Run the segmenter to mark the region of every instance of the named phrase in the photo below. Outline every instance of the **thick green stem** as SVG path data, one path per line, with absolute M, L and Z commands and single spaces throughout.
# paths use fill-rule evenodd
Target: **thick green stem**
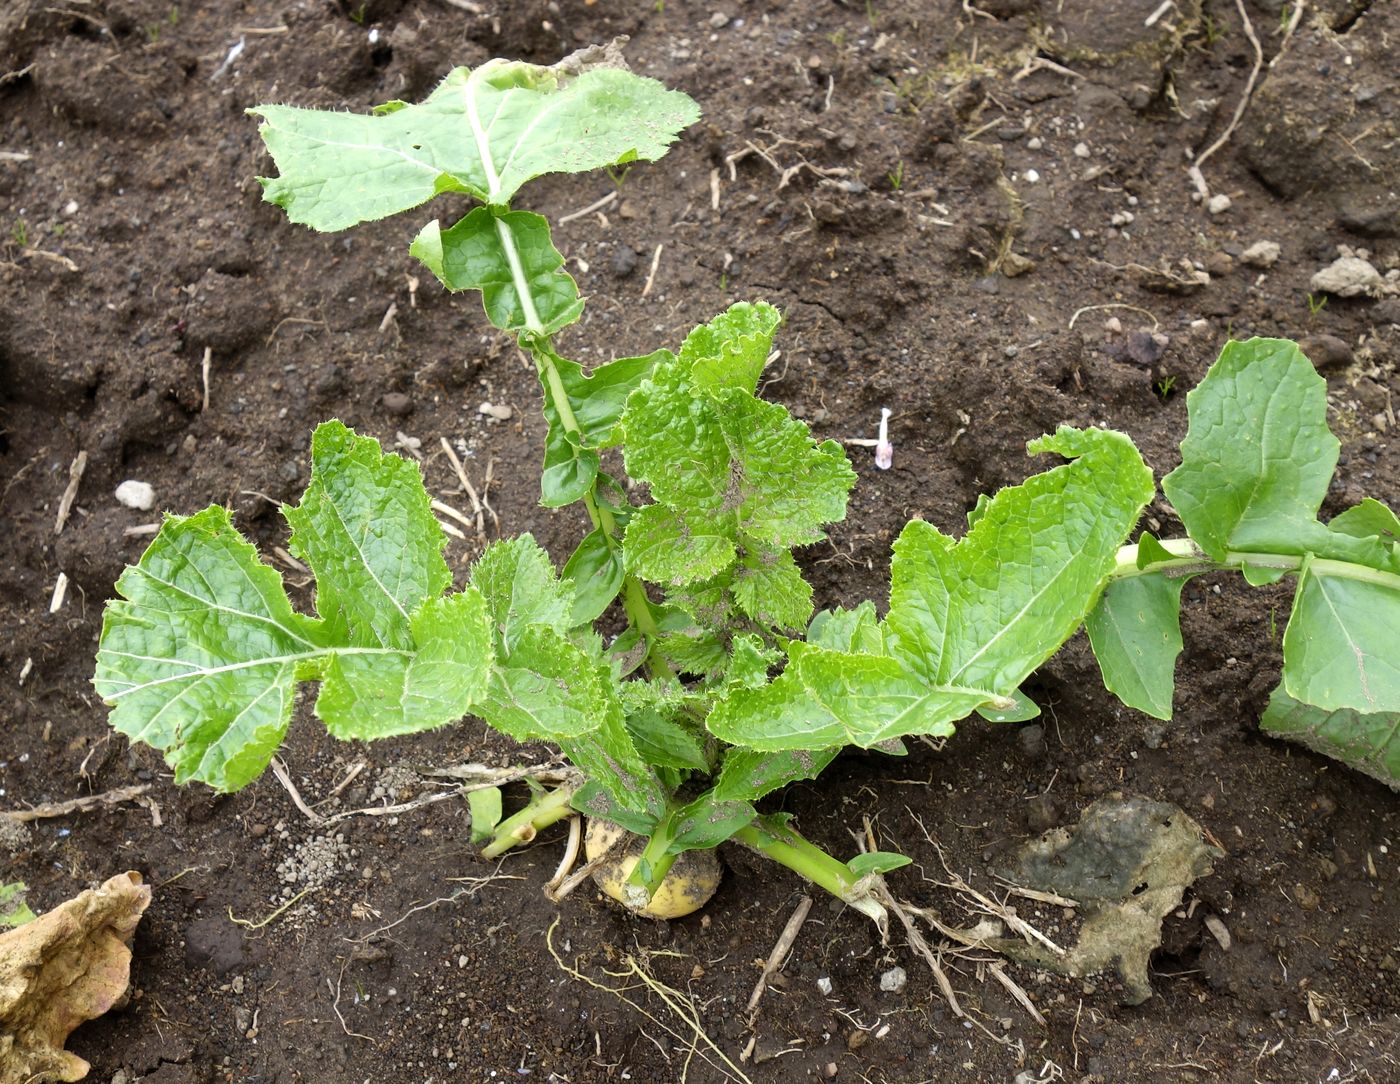
M 657 824 L 646 844 L 626 883 L 628 906 L 635 910 L 645 907 L 669 872 L 677 856 L 667 852 L 674 839 L 673 811 L 668 811 Z
M 520 811 L 496 826 L 492 841 L 481 852 L 484 858 L 498 857 L 519 844 L 530 842 L 543 829 L 571 815 L 574 811 L 570 804 L 576 788 L 566 785 L 538 795 Z
M 1288 573 L 1300 573 L 1308 558 L 1298 555 L 1228 551 L 1224 561 L 1215 561 L 1202 552 L 1190 539 L 1170 539 L 1159 542 L 1172 558 L 1150 563 L 1141 568 L 1137 566 L 1139 545 L 1120 547 L 1110 579 L 1122 579 L 1154 573 L 1176 576 L 1223 570 L 1239 570 L 1246 566 L 1276 570 Z M 1400 575 L 1349 562 L 1313 557 L 1308 566 L 1315 574 L 1360 581 L 1400 591 Z
M 871 894 L 868 881 L 855 875 L 846 864 L 836 859 L 783 823 L 772 818 L 760 817 L 751 824 L 735 833 L 734 840 L 794 871 L 807 880 L 871 918 L 884 930 L 887 915 L 885 907 Z

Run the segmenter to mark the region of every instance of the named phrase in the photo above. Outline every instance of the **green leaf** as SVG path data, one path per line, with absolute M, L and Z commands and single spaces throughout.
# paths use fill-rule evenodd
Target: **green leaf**
M 410 254 L 418 259 L 451 291 L 481 290 L 485 312 L 493 325 L 507 332 L 552 335 L 578 320 L 584 307 L 573 278 L 562 269 L 564 259 L 552 243 L 548 222 L 544 217 L 524 211 L 505 211 L 479 206 L 444 232 L 435 219 L 422 229 L 410 246 Z M 528 289 L 520 291 L 515 273 L 518 268 Z
M 783 405 L 758 400 L 742 390 L 730 389 L 718 394 L 724 432 L 731 446 L 738 475 L 736 494 L 730 496 L 730 503 L 738 503 L 740 532 L 749 537 L 773 547 L 786 547 L 820 541 L 825 535 L 822 526 L 845 519 L 848 493 L 856 478 L 842 448 L 833 440 L 815 444 L 806 425 L 791 416 Z
M 109 603 L 105 612 L 94 681 L 98 693 L 113 709 L 109 721 L 121 733 L 162 750 L 179 783 L 195 779 L 221 790 L 234 791 L 259 776 L 286 735 L 298 674 L 310 674 L 327 652 L 314 635 L 311 622 L 292 611 L 277 573 L 259 562 L 254 550 L 233 527 L 227 509 L 212 507 L 191 517 L 169 517 L 137 565 L 126 569 L 115 585 L 120 598 Z
M 627 729 L 640 756 L 650 764 L 678 769 L 708 772 L 710 768 L 703 737 L 689 727 L 666 717 L 654 709 L 645 709 L 628 715 L 626 719 Z
M 486 695 L 474 709 L 489 725 L 519 741 L 545 740 L 558 742 L 592 733 L 609 712 L 621 713 L 609 683 L 604 681 L 597 664 L 563 634 L 547 625 L 535 624 L 526 626 L 515 635 L 510 652 L 492 670 Z
M 801 749 L 776 752 L 761 752 L 752 748 L 732 747 L 727 750 L 714 790 L 716 798 L 723 801 L 737 800 L 754 801 L 794 781 L 815 779 L 839 752 L 839 748 L 820 750 Z
M 1002 708 L 984 707 L 977 709 L 977 714 L 987 721 L 995 723 L 1010 723 L 1027 721 L 1038 717 L 1042 713 L 1039 707 L 1023 690 L 1018 689 L 1009 694 L 1010 706 Z
M 678 854 L 690 850 L 713 848 L 731 838 L 736 832 L 750 824 L 757 815 L 752 805 L 746 801 L 720 800 L 713 790 L 676 811 L 672 821 L 674 836 L 666 851 L 671 854 Z
M 756 549 L 744 554 L 734 574 L 732 588 L 735 601 L 744 613 L 765 626 L 793 630 L 804 628 L 813 614 L 812 591 L 789 551 Z
M 1182 444 L 1182 464 L 1163 479 L 1162 486 L 1194 542 L 1215 561 L 1224 561 L 1228 551 L 1300 555 L 1310 553 L 1384 568 L 1392 557 L 1376 540 L 1352 537 L 1345 529 L 1331 530 L 1316 520 L 1332 479 L 1340 445 L 1327 426 L 1326 383 L 1297 345 L 1284 339 L 1256 339 L 1228 343 L 1202 383 L 1188 394 L 1189 430 Z
M 621 442 L 620 423 L 628 398 L 654 370 L 658 364 L 674 362 L 674 354 L 662 349 L 643 356 L 620 358 L 585 372 L 579 363 L 556 356 L 551 358 L 582 436 L 584 447 L 599 449 L 611 447 Z M 551 396 L 546 394 L 546 414 L 555 408 Z M 551 390 L 542 373 L 546 393 Z M 555 424 L 556 416 L 550 415 L 551 424 Z
M 873 602 L 865 600 L 852 610 L 842 608 L 818 613 L 813 619 L 807 632 L 807 643 L 841 652 L 881 655 L 885 653 L 883 633 Z
M 1295 592 L 1293 608 L 1284 637 L 1284 686 L 1289 696 L 1324 710 L 1347 709 L 1367 714 L 1400 712 L 1400 577 L 1377 572 L 1374 580 L 1357 577 L 1367 571 L 1329 560 L 1306 559 Z
M 1140 536 L 1137 550 L 1136 567 L 1140 570 L 1157 563 L 1175 560 L 1176 556 L 1164 547 L 1161 542 L 1149 532 L 1144 531 Z
M 315 710 L 333 736 L 347 740 L 371 740 L 432 729 L 461 719 L 486 692 L 493 651 L 491 627 L 485 603 L 479 593 L 470 588 L 459 594 L 426 601 L 411 617 L 414 650 L 410 653 L 374 654 L 335 652 L 328 660 Z
M 602 614 L 617 596 L 625 577 L 625 569 L 621 554 L 600 529 L 594 529 L 578 546 L 563 569 L 562 578 L 574 586 L 574 602 L 569 621 L 570 625 L 576 626 L 590 623 Z
M 874 874 L 883 874 L 911 864 L 912 859 L 899 853 L 874 851 L 858 854 L 847 862 L 848 869 L 858 878 Z
M 440 596 L 452 580 L 442 553 L 446 540 L 432 513 L 418 466 L 397 456 L 385 455 L 375 439 L 358 436 L 337 420 L 318 425 L 312 440 L 312 477 L 299 505 L 282 509 L 292 531 L 289 549 L 310 566 L 317 579 L 316 605 L 331 635 L 346 636 L 356 645 L 404 648 L 411 646 L 410 614 L 425 600 Z
M 1176 661 L 1183 647 L 1180 629 L 1180 595 L 1188 577 L 1170 577 L 1151 573 L 1113 581 L 1086 620 L 1086 629 L 1106 687 L 1126 705 L 1162 720 L 1171 719 Z
M 574 601 L 571 585 L 560 582 L 547 555 L 529 533 L 512 539 L 494 543 L 487 548 L 472 570 L 470 582 L 484 597 L 503 654 L 512 654 L 516 640 L 532 625 L 545 626 L 562 635 L 571 627 Z
M 629 477 L 649 484 L 654 501 L 702 517 L 717 516 L 726 506 L 731 474 L 729 450 L 715 404 L 692 387 L 687 363 L 679 359 L 660 362 L 629 398 L 622 421 L 625 438 L 622 452 Z
M 577 442 L 577 437 L 562 427 L 551 424 L 547 432 L 544 459 L 541 474 L 541 504 L 546 507 L 563 507 L 582 499 L 593 487 L 600 468 L 600 457 L 596 451 L 582 448 Z
M 1377 779 L 1395 789 L 1400 790 L 1400 712 L 1363 713 L 1347 709 L 1326 710 L 1294 699 L 1280 686 L 1274 690 L 1260 724 L 1264 732 L 1300 743 L 1315 751 L 1340 761 Z
M 615 823 L 630 832 L 643 837 L 649 836 L 659 822 L 663 810 L 632 810 L 618 802 L 611 791 L 598 782 L 589 782 L 580 788 L 571 799 L 572 807 L 587 816 Z
M 467 795 L 470 817 L 471 839 L 473 844 L 481 844 L 491 837 L 502 816 L 502 795 L 499 787 L 488 787 L 469 791 Z
M 984 690 L 986 694 L 1007 697 L 1079 627 L 1115 563 L 1117 552 L 1154 490 L 1152 475 L 1129 440 L 1117 432 L 1061 427 L 1055 435 L 1031 443 L 1029 451 L 1060 453 L 1073 461 L 998 492 L 968 534 L 956 543 L 922 520 L 909 523 L 895 543 L 890 608 L 885 628 L 887 651 L 930 685 Z
M 728 665 L 724 673 L 725 693 L 736 687 L 757 688 L 767 683 L 769 670 L 782 658 L 781 651 L 767 647 L 759 637 L 751 633 L 740 633 L 732 637 Z
M 25 896 L 28 890 L 23 882 L 0 883 L 0 928 L 15 928 L 34 920 L 36 916 L 26 903 Z
M 1360 503 L 1334 517 L 1327 525 L 1332 531 L 1360 538 L 1377 537 L 1390 544 L 1400 543 L 1400 518 L 1385 504 L 1371 498 L 1364 498 Z
M 249 110 L 265 120 L 260 130 L 281 174 L 263 181 L 265 199 L 284 207 L 292 220 L 327 232 L 410 209 L 445 191 L 466 192 L 489 204 L 506 204 L 523 183 L 544 173 L 588 171 L 618 162 L 660 158 L 681 130 L 698 120 L 699 110 L 687 96 L 624 70 L 583 65 L 572 57 L 551 68 L 504 60 L 491 60 L 474 70 L 455 68 L 421 105 L 393 104 L 390 111 L 371 116 L 270 105 Z
M 892 658 L 834 652 L 798 644 L 784 673 L 770 684 L 757 690 L 740 689 L 715 706 L 706 723 L 709 730 L 723 741 L 764 751 L 826 749 L 848 745 L 868 748 L 888 739 L 917 734 L 947 736 L 953 732 L 952 724 L 982 705 L 999 703 L 1003 699 L 988 690 L 930 684 Z
M 653 504 L 640 509 L 632 516 L 625 533 L 623 547 L 629 569 L 646 580 L 677 586 L 685 586 L 714 578 L 732 565 L 736 555 L 732 516 L 710 521 L 704 517 L 690 517 L 663 505 Z
M 590 780 L 598 783 L 608 796 L 608 805 L 646 819 L 652 826 L 660 819 L 666 808 L 666 790 L 658 780 L 657 773 L 639 753 L 624 723 L 622 710 L 614 697 L 597 717 L 597 727 L 593 733 L 577 738 L 561 740 L 557 743 L 566 756 Z M 627 826 L 627 822 L 617 815 L 609 818 Z
M 697 387 L 713 394 L 727 388 L 739 388 L 752 397 L 756 392 L 758 381 L 772 348 L 772 338 L 783 320 L 778 310 L 766 303 L 739 302 L 707 324 L 697 327 L 686 339 L 680 351 L 681 359 L 692 367 L 692 377 Z

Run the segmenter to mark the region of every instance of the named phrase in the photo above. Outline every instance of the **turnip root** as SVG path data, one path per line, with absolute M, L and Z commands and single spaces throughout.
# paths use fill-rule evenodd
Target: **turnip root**
M 584 840 L 585 854 L 590 863 L 604 854 L 608 855 L 592 874 L 594 882 L 603 893 L 640 915 L 661 919 L 676 919 L 692 913 L 702 907 L 716 893 L 721 877 L 721 866 L 712 849 L 688 851 L 677 857 L 649 900 L 643 887 L 629 881 L 641 857 L 645 841 L 609 821 L 590 818 Z

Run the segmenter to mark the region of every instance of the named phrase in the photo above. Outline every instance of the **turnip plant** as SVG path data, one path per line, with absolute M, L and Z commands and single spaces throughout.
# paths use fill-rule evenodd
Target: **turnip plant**
M 297 506 L 284 508 L 292 550 L 316 575 L 315 615 L 294 610 L 278 573 L 262 563 L 221 506 L 168 519 L 138 564 L 124 572 L 105 614 L 95 680 L 117 730 L 161 749 L 177 778 L 231 792 L 258 777 L 284 739 L 299 683 L 319 681 L 314 711 L 336 738 L 365 740 L 441 727 L 471 714 L 516 740 L 554 742 L 586 782 L 544 791 L 500 824 L 474 825 L 494 857 L 577 810 L 623 827 L 646 841 L 611 891 L 636 911 L 647 907 L 678 855 L 735 840 L 784 865 L 884 924 L 882 874 L 908 860 L 878 851 L 841 862 L 804 839 L 784 817 L 757 813 L 759 799 L 792 781 L 813 778 L 847 746 L 901 754 L 906 737 L 950 735 L 967 715 L 1016 722 L 1039 712 L 1019 686 L 1086 622 L 1108 686 L 1129 705 L 1165 718 L 1170 714 L 1181 585 L 1195 574 L 1237 568 L 1253 583 L 1298 578 L 1282 681 L 1264 723 L 1394 783 L 1400 780 L 1400 524 L 1385 506 L 1369 500 L 1324 525 L 1316 517 L 1338 454 L 1326 422 L 1325 385 L 1293 344 L 1272 339 L 1231 344 L 1191 397 L 1182 464 L 1163 481 L 1189 537 L 1124 545 L 1155 488 L 1152 473 L 1124 434 L 1063 426 L 1028 449 L 1064 462 L 978 501 L 959 540 L 917 519 L 895 541 L 888 603 L 813 613 L 813 594 L 793 553 L 842 519 L 856 475 L 841 448 L 756 393 L 782 315 L 765 302 L 735 304 L 677 345 L 584 369 L 556 341 L 585 309 L 544 218 L 509 205 L 530 178 L 658 158 L 699 113 L 689 97 L 621 68 L 611 51 L 591 51 L 550 68 L 499 60 L 453 71 L 422 104 L 389 103 L 368 116 L 276 106 L 254 109 L 280 174 L 263 182 L 266 198 L 314 230 L 338 230 L 412 209 L 445 192 L 472 196 L 480 205 L 449 226 L 428 222 L 409 249 L 451 291 L 480 291 L 488 318 L 535 361 L 548 425 L 540 484 L 544 506 L 584 505 L 591 530 L 559 570 L 530 535 L 490 544 L 456 591 L 418 468 L 332 420 L 314 433 L 311 481 Z M 618 447 L 630 486 L 603 470 L 601 452 Z

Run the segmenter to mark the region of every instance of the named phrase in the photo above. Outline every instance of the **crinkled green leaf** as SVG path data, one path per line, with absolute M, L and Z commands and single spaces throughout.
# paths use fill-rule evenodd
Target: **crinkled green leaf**
M 621 712 L 595 661 L 562 634 L 546 625 L 534 624 L 522 628 L 514 638 L 511 649 L 492 670 L 486 694 L 474 709 L 490 726 L 520 741 L 545 740 L 558 742 L 594 732 L 608 712 Z
M 1394 564 L 1394 558 L 1376 539 L 1356 538 L 1344 529 L 1329 529 L 1317 521 L 1317 513 L 1332 480 L 1340 445 L 1327 426 L 1326 384 L 1300 349 L 1289 340 L 1255 339 L 1228 343 L 1202 383 L 1188 394 L 1189 430 L 1182 444 L 1182 464 L 1163 479 L 1162 487 L 1192 538 L 1213 560 L 1224 561 L 1229 551 L 1302 555 L 1308 553 L 1380 567 Z
M 839 652 L 884 655 L 884 641 L 883 632 L 873 602 L 866 600 L 853 609 L 838 608 L 818 613 L 811 622 L 807 635 L 807 643 Z
M 767 682 L 769 670 L 782 658 L 781 651 L 765 646 L 759 637 L 751 633 L 741 633 L 732 637 L 728 664 L 724 677 L 726 690 L 738 687 L 759 687 Z
M 1284 657 L 1283 684 L 1289 696 L 1324 710 L 1346 709 L 1367 714 L 1400 712 L 1400 576 L 1380 573 L 1373 579 L 1363 578 L 1368 571 L 1326 559 L 1306 560 L 1295 591 L 1294 603 L 1283 642 Z
M 621 553 L 601 530 L 596 529 L 586 536 L 571 556 L 563 569 L 562 578 L 574 586 L 574 602 L 569 621 L 574 626 L 590 623 L 603 613 L 616 597 L 626 575 Z
M 520 635 L 531 625 L 545 626 L 562 635 L 570 628 L 574 599 L 571 585 L 559 580 L 548 556 L 529 533 L 509 540 L 493 543 L 484 552 L 472 570 L 470 583 L 484 596 L 495 632 L 500 640 L 503 654 L 510 655 Z
M 368 740 L 424 731 L 459 720 L 487 690 L 489 668 L 493 657 L 492 632 L 484 599 L 471 588 L 461 593 L 425 602 L 411 617 L 414 651 L 402 654 L 334 653 L 326 665 L 315 710 L 333 736 L 344 739 Z
M 996 493 L 967 535 L 956 543 L 922 520 L 909 523 L 895 543 L 890 610 L 885 624 L 887 651 L 929 684 L 980 689 L 1007 697 L 1080 626 L 1115 563 L 1116 554 L 1154 490 L 1151 473 L 1130 441 L 1118 432 L 1060 428 L 1055 435 L 1031 443 L 1030 452 L 1056 452 L 1072 461 Z
M 729 449 L 714 402 L 692 386 L 687 362 L 677 359 L 660 362 L 629 398 L 622 422 L 625 438 L 623 453 L 628 476 L 647 483 L 656 502 L 700 516 L 718 516 L 726 507 L 732 477 Z
M 717 799 L 755 801 L 794 781 L 815 779 L 839 752 L 839 748 L 820 750 L 799 749 L 774 752 L 761 752 L 755 749 L 735 746 L 727 750 L 713 791 Z
M 627 831 L 642 836 L 649 836 L 658 824 L 664 809 L 660 807 L 654 810 L 633 810 L 620 803 L 608 788 L 597 782 L 589 782 L 580 787 L 570 800 L 573 808 L 590 817 L 616 823 Z
M 772 350 L 772 339 L 782 320 L 781 313 L 768 303 L 739 302 L 707 324 L 697 327 L 686 339 L 680 351 L 681 359 L 691 366 L 692 378 L 697 388 L 715 394 L 726 388 L 739 388 L 751 396 L 755 394 L 759 378 Z
M 445 191 L 467 192 L 488 204 L 506 204 L 526 180 L 550 172 L 581 172 L 636 159 L 654 160 L 664 154 L 679 132 L 699 118 L 698 108 L 688 96 L 616 67 L 582 66 L 573 57 L 551 68 L 504 60 L 491 60 L 475 69 L 455 68 L 422 104 L 394 104 L 391 110 L 370 116 L 269 105 L 249 111 L 264 118 L 260 130 L 281 174 L 263 181 L 265 199 L 284 207 L 291 219 L 320 230 L 336 230 L 410 209 Z
M 452 581 L 442 553 L 446 540 L 432 513 L 418 466 L 395 455 L 385 455 L 376 440 L 358 436 L 337 420 L 317 427 L 312 442 L 312 478 L 298 506 L 282 509 L 292 529 L 289 549 L 310 566 L 317 579 L 316 605 L 332 636 L 347 636 L 355 645 L 406 648 L 411 645 L 410 615 L 426 599 L 439 597 Z
M 893 658 L 848 654 L 797 645 L 784 673 L 769 685 L 756 690 L 740 689 L 715 706 L 706 723 L 709 730 L 724 741 L 764 751 L 819 749 L 852 745 L 868 748 L 890 738 L 919 734 L 945 736 L 953 732 L 952 724 L 984 704 L 997 703 L 1001 698 L 989 690 L 930 684 Z
M 747 615 L 765 626 L 796 630 L 806 626 L 812 614 L 812 591 L 789 551 L 757 549 L 748 552 L 741 558 L 733 576 L 732 591 L 739 608 Z
M 708 771 L 710 767 L 703 737 L 692 728 L 665 716 L 657 710 L 649 708 L 627 715 L 626 727 L 639 754 L 650 764 L 684 770 Z
M 726 841 L 756 818 L 756 811 L 748 801 L 719 799 L 715 791 L 711 790 L 675 812 L 672 822 L 674 835 L 667 853 L 676 854 L 691 850 L 713 848 Z
M 1171 719 L 1176 661 L 1183 645 L 1180 629 L 1180 595 L 1187 578 L 1148 574 L 1113 581 L 1086 620 L 1086 629 L 1106 687 L 1126 705 L 1162 720 Z
M 435 219 L 422 229 L 410 246 L 410 254 L 418 259 L 451 291 L 481 290 L 487 316 L 495 327 L 512 333 L 531 332 L 550 335 L 577 321 L 584 308 L 574 279 L 562 269 L 564 259 L 552 243 L 548 222 L 544 217 L 524 211 L 505 211 L 479 206 L 445 231 Z M 522 292 L 517 285 L 513 264 L 517 264 L 528 289 Z
M 718 394 L 724 431 L 733 451 L 737 491 L 730 496 L 730 503 L 738 506 L 740 532 L 775 548 L 818 542 L 825 537 L 823 526 L 845 518 L 848 494 L 856 478 L 840 446 L 834 440 L 815 444 L 805 423 L 793 418 L 783 406 L 759 400 L 741 390 L 727 390 Z
M 653 825 L 660 819 L 666 808 L 666 792 L 652 767 L 639 753 L 624 723 L 622 710 L 614 697 L 597 719 L 597 727 L 592 733 L 575 738 L 561 740 L 557 743 L 570 761 L 607 793 L 609 805 L 634 816 L 641 816 Z M 608 818 L 629 826 L 621 814 Z
M 653 582 L 681 586 L 712 579 L 733 564 L 736 556 L 732 516 L 713 519 L 693 517 L 659 504 L 644 506 L 632 516 L 626 530 L 623 547 L 629 569 L 643 578 Z
M 1281 685 L 1274 690 L 1260 724 L 1264 732 L 1300 743 L 1315 751 L 1338 760 L 1377 779 L 1400 791 L 1400 711 L 1365 713 L 1347 709 L 1328 710 L 1294 700 Z

